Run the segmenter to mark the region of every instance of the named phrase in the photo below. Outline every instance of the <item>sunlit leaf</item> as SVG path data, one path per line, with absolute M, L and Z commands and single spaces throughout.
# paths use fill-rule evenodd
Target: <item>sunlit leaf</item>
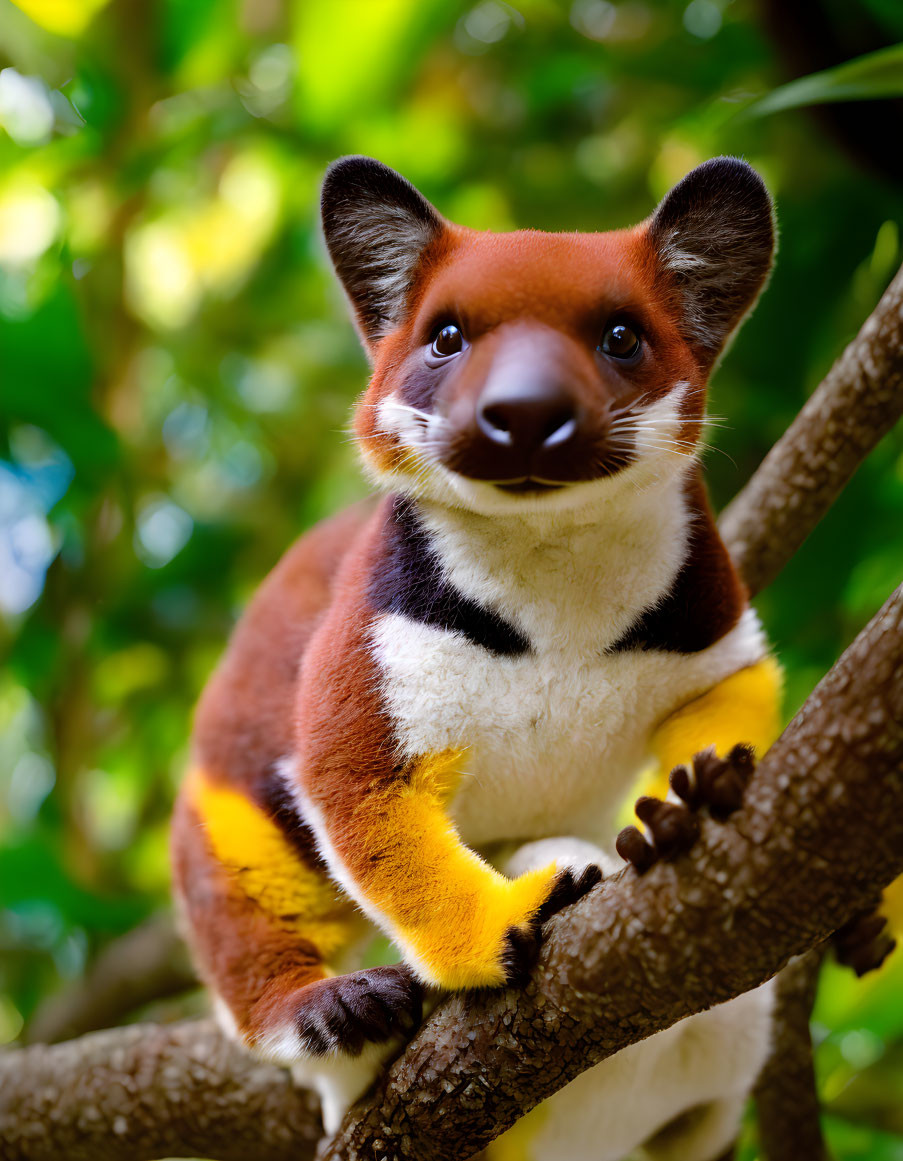
M 328 4 L 294 0 L 295 24 L 294 46 L 298 56 L 298 113 L 303 123 L 318 131 L 338 128 L 346 117 L 361 118 L 371 101 L 381 99 L 410 75 L 418 44 L 431 30 L 431 22 L 454 10 L 445 0 L 333 0 Z
M 109 0 L 11 0 L 33 20 L 47 30 L 58 35 L 74 38 L 81 34 L 101 8 L 105 7 Z

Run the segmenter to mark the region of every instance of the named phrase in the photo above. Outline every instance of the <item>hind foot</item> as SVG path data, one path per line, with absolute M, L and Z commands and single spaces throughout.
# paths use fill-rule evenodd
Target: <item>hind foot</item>
M 896 941 L 886 929 L 887 921 L 876 909 L 859 915 L 837 930 L 832 938 L 836 957 L 839 963 L 852 968 L 859 977 L 879 968 L 887 957 L 896 948 Z
M 295 1024 L 303 1050 L 311 1056 L 320 1057 L 332 1053 L 359 1054 L 367 1044 L 379 1044 L 410 1034 L 420 1021 L 422 1012 L 422 987 L 406 964 L 367 969 L 319 981 L 306 987 L 300 995 Z

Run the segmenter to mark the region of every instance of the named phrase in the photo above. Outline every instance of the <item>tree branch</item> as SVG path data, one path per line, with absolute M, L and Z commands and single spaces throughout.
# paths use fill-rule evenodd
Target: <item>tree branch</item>
M 870 316 L 746 485 L 721 516 L 720 530 L 729 550 L 752 594 L 759 592 L 773 580 L 820 521 L 863 460 L 903 414 L 903 270 L 902 266 Z
M 844 654 L 759 766 L 742 809 L 727 825 L 708 821 L 694 850 L 673 864 L 659 864 L 641 878 L 628 869 L 554 921 L 539 966 L 527 990 L 449 996 L 387 1074 L 373 1095 L 357 1106 L 322 1155 L 324 1160 L 417 1157 L 419 1161 L 451 1161 L 471 1155 L 533 1106 L 594 1063 L 688 1015 L 753 988 L 865 906 L 903 867 L 903 597 L 902 587 Z M 116 1124 L 129 1136 L 128 1157 L 183 1156 L 238 1157 L 252 1133 L 256 1158 L 286 1157 L 280 1125 L 302 1146 L 312 1141 L 308 1098 L 292 1091 L 286 1073 L 260 1066 L 200 1024 L 169 1030 L 142 1028 L 101 1033 L 51 1049 L 32 1048 L 0 1058 L 0 1133 L 7 1161 L 43 1161 L 60 1155 L 90 1156 L 69 1147 L 95 1125 L 93 1156 L 117 1157 Z M 106 1151 L 97 1144 L 108 1133 L 114 1142 Z
M 825 514 L 862 461 L 903 414 L 903 266 L 873 312 L 748 483 L 721 516 L 720 531 L 752 595 L 770 584 Z M 756 1095 L 765 1154 L 769 1161 L 798 1156 L 824 1157 L 808 1018 L 821 960 L 807 973 L 793 970 L 779 982 L 775 1049 L 758 1085 Z
M 293 1086 L 286 1070 L 260 1063 L 225 1038 L 211 1019 L 170 1026 L 137 1025 L 96 1033 L 54 1047 L 34 1046 L 0 1056 L 0 1155 L 7 1161 L 148 1161 L 163 1157 L 206 1157 L 224 1161 L 246 1161 L 250 1156 L 265 1161 L 309 1161 L 322 1130 L 313 1094 Z
M 809 1024 L 822 961 L 823 949 L 819 948 L 788 964 L 777 977 L 771 1053 L 755 1088 L 759 1135 L 764 1154 L 768 1161 L 828 1161 L 820 1124 L 820 1114 Z

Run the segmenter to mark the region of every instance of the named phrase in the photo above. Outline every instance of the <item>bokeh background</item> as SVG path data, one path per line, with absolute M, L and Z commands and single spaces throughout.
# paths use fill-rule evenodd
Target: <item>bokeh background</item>
M 513 0 L 0 0 L 0 653 L 0 1044 L 17 1040 L 49 996 L 72 985 L 104 944 L 167 905 L 166 820 L 184 759 L 192 706 L 247 596 L 297 533 L 364 491 L 346 430 L 350 405 L 368 373 L 317 232 L 317 188 L 326 163 L 345 152 L 369 152 L 404 172 L 451 218 L 482 228 L 608 229 L 638 221 L 691 166 L 721 151 L 742 154 L 761 170 L 776 197 L 782 237 L 777 268 L 764 299 L 714 379 L 710 481 L 718 505 L 735 493 L 868 314 L 903 257 L 903 5 L 897 0 Z M 885 439 L 784 575 L 757 603 L 788 671 L 788 716 L 903 576 L 903 432 Z M 829 965 L 815 1011 L 819 1074 L 831 1143 L 839 1158 L 903 1159 L 903 951 L 863 982 Z M 779 85 L 842 64 L 801 88 Z M 857 101 L 799 107 L 843 94 Z M 754 1126 L 748 1126 L 745 1157 L 755 1156 Z

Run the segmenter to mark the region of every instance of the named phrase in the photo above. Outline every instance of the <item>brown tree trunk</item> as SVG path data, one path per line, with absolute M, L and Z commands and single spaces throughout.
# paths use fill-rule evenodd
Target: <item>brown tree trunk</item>
M 759 1079 L 755 1092 L 760 1143 L 767 1161 L 827 1161 L 828 1156 L 820 1126 L 820 1113 L 814 1069 L 809 1022 L 815 998 L 822 959 L 822 949 L 816 949 L 788 964 L 777 979 L 771 1055 Z

